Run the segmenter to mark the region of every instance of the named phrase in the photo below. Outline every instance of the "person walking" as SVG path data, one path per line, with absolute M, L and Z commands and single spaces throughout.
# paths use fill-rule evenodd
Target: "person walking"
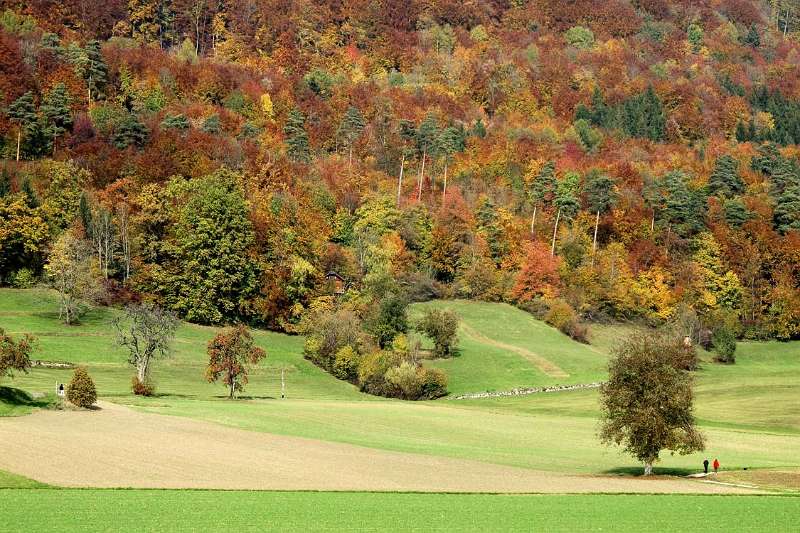
M 707 458 L 703 461 L 704 473 L 707 474 L 708 474 L 709 466 L 709 461 Z
M 714 473 L 718 473 L 717 472 L 720 466 L 720 464 L 717 458 L 716 457 L 713 463 L 713 467 Z

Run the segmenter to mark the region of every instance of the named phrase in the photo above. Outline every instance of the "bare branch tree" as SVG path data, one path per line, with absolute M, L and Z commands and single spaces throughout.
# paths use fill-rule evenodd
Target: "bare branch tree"
M 129 351 L 129 363 L 136 368 L 137 374 L 136 378 L 140 384 L 147 384 L 149 380 L 152 362 L 156 359 L 169 357 L 170 353 L 170 343 L 173 338 L 178 325 L 178 319 L 171 311 L 165 310 L 153 303 L 129 304 L 125 309 L 124 314 L 114 320 L 114 326 L 117 331 L 117 341 L 119 345 L 127 347 Z

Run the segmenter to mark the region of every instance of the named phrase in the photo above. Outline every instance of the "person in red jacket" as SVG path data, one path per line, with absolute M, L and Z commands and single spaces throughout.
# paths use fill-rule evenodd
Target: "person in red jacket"
M 714 473 L 718 473 L 717 472 L 720 466 L 720 464 L 717 458 L 716 457 L 713 463 L 713 467 Z

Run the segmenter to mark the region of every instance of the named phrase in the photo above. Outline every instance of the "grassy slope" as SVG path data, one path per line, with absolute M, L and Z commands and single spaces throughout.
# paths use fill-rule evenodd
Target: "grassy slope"
M 336 493 L 108 490 L 49 490 L 0 490 L 0 523 L 13 524 L 17 531 L 61 530 L 110 531 L 133 529 L 140 531 L 218 531 L 221 527 L 233 531 L 403 531 L 414 530 L 437 531 L 645 531 L 657 524 L 660 531 L 791 531 L 800 517 L 800 497 L 747 497 L 616 495 L 486 495 L 359 493 Z
M 68 327 L 58 321 L 53 294 L 42 291 L 1 289 L 0 294 L 0 326 L 15 334 L 26 332 L 34 334 L 40 340 L 34 358 L 55 361 L 66 361 L 88 365 L 103 398 L 128 397 L 133 369 L 126 362 L 127 352 L 116 345 L 114 332 L 111 322 L 117 312 L 103 308 L 93 310 L 83 318 L 80 325 Z M 280 395 L 280 371 L 285 368 L 288 395 L 295 398 L 371 399 L 360 393 L 350 384 L 335 379 L 302 358 L 302 338 L 257 330 L 254 335 L 258 344 L 267 351 L 268 357 L 251 375 L 246 394 L 256 397 L 276 397 Z M 206 361 L 206 346 L 217 330 L 213 328 L 182 323 L 177 333 L 171 358 L 156 363 L 154 373 L 158 389 L 171 397 L 211 399 L 225 395 L 224 386 L 206 383 L 203 374 Z M 13 382 L 28 390 L 51 391 L 57 382 L 68 382 L 71 370 L 37 369 L 27 375 L 18 376 Z
M 450 393 L 478 392 L 489 390 L 508 390 L 514 388 L 560 384 L 592 382 L 601 379 L 605 371 L 607 356 L 602 350 L 578 343 L 528 314 L 509 305 L 452 300 L 413 305 L 411 309 L 411 317 L 420 316 L 424 309 L 432 307 L 445 308 L 453 311 L 463 320 L 459 333 L 460 356 L 447 360 L 437 361 L 433 364 L 448 372 Z M 513 345 L 547 359 L 568 373 L 569 377 L 550 377 L 524 356 L 496 346 L 476 336 L 473 331 L 491 340 Z
M 79 327 L 60 326 L 50 304 L 34 299 L 35 292 L 2 290 L 0 294 L 0 325 L 14 332 L 30 331 L 41 337 L 40 359 L 66 359 L 87 363 L 103 398 L 133 404 L 150 411 L 205 419 L 247 429 L 337 441 L 387 449 L 473 459 L 548 470 L 592 473 L 636 467 L 636 461 L 597 444 L 597 390 L 487 400 L 411 403 L 376 399 L 359 393 L 350 385 L 336 380 L 301 358 L 302 339 L 258 331 L 258 341 L 271 355 L 252 377 L 247 392 L 253 400 L 234 402 L 223 400 L 224 388 L 205 383 L 202 378 L 205 342 L 213 335 L 214 329 L 185 325 L 180 329 L 174 358 L 158 364 L 156 375 L 163 396 L 150 399 L 133 398 L 128 391 L 131 371 L 124 363 L 125 353 L 114 346 L 108 310 L 96 311 Z M 737 365 L 726 367 L 708 364 L 698 374 L 698 415 L 709 438 L 709 454 L 718 456 L 726 467 L 800 466 L 800 421 L 798 413 L 800 361 L 795 344 L 741 344 Z M 596 347 L 581 346 L 508 306 L 460 302 L 434 303 L 454 307 L 474 329 L 549 357 L 578 381 L 602 379 L 606 342 Z M 439 362 L 451 373 L 454 390 L 471 391 L 548 383 L 548 379 L 519 355 L 502 350 L 488 351 L 478 341 L 463 340 L 461 357 Z M 18 377 L 10 384 L 32 391 L 48 391 L 56 381 L 67 381 L 70 371 L 37 369 L 27 376 Z M 703 458 L 698 454 L 686 457 L 664 457 L 663 467 L 675 469 L 696 468 Z M 279 367 L 287 367 L 288 401 L 272 401 L 279 393 Z M 601 329 L 598 339 L 612 339 L 615 332 Z

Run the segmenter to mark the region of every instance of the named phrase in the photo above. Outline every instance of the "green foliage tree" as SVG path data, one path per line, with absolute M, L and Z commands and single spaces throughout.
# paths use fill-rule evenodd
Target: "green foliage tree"
M 723 204 L 723 214 L 727 224 L 734 228 L 739 228 L 752 217 L 752 215 L 740 198 L 734 198 L 725 200 Z
M 187 181 L 178 180 L 171 183 L 170 192 L 180 206 L 169 238 L 170 244 L 161 263 L 149 265 L 149 274 L 141 281 L 145 287 L 161 297 L 168 307 L 190 321 L 206 324 L 218 324 L 246 313 L 250 297 L 254 294 L 257 278 L 256 263 L 251 255 L 254 243 L 254 232 L 249 216 L 249 207 L 237 183 L 237 175 L 223 170 L 203 178 Z
M 78 367 L 75 370 L 66 390 L 66 396 L 69 402 L 78 407 L 85 408 L 90 408 L 97 400 L 97 394 L 95 385 L 86 368 L 84 367 Z
M 736 337 L 731 327 L 724 323 L 714 330 L 712 338 L 713 349 L 716 354 L 715 358 L 718 362 L 731 364 L 735 363 L 735 353 L 737 346 Z
M 30 138 L 35 138 L 38 131 L 39 125 L 32 92 L 28 91 L 11 103 L 6 112 L 8 116 L 17 126 L 17 137 L 16 160 L 19 161 L 21 152 L 21 141 L 24 133 L 26 141 Z
M 153 362 L 157 359 L 169 357 L 170 351 L 170 345 L 179 323 L 177 318 L 172 312 L 165 310 L 153 303 L 142 303 L 127 305 L 122 315 L 116 318 L 113 323 L 117 333 L 117 343 L 121 346 L 126 347 L 129 352 L 128 362 L 135 368 L 137 373 L 134 379 L 133 387 L 135 394 L 151 395 L 154 390 L 150 381 L 150 374 Z
M 666 174 L 661 181 L 664 197 L 663 209 L 656 215 L 673 231 L 684 237 L 701 231 L 704 227 L 703 217 L 705 212 L 704 203 L 699 195 L 689 189 L 687 182 L 687 177 L 682 171 L 674 171 Z
M 568 43 L 573 46 L 580 49 L 589 49 L 593 47 L 595 42 L 595 38 L 594 34 L 590 29 L 583 26 L 574 26 L 566 31 L 564 35 L 565 38 Z
M 571 219 L 575 218 L 580 208 L 580 204 L 578 200 L 578 195 L 580 183 L 580 175 L 575 172 L 566 172 L 558 183 L 556 193 L 555 204 L 559 211 L 562 218 Z
M 337 130 L 337 136 L 344 144 L 348 150 L 348 173 L 351 173 L 352 161 L 353 145 L 361 135 L 366 125 L 366 121 L 358 108 L 350 106 L 347 110 Z
M 775 227 L 782 233 L 786 233 L 791 230 L 800 230 L 800 182 L 787 186 L 777 199 L 774 214 Z
M 221 380 L 229 389 L 229 399 L 234 399 L 236 392 L 242 392 L 248 381 L 249 366 L 256 364 L 266 357 L 266 352 L 256 345 L 247 327 L 241 324 L 229 330 L 218 333 L 209 343 L 207 350 L 209 361 L 206 370 L 206 379 L 212 383 Z
M 188 130 L 190 126 L 190 122 L 186 116 L 182 114 L 176 115 L 167 115 L 161 123 L 161 128 L 166 129 L 174 129 L 183 131 Z
M 40 109 L 43 119 L 46 125 L 46 130 L 53 142 L 71 128 L 73 121 L 70 107 L 71 103 L 71 98 L 64 83 L 59 83 L 46 94 Z
M 377 304 L 372 316 L 366 321 L 365 326 L 367 330 L 374 336 L 381 348 L 389 346 L 397 335 L 408 332 L 407 303 L 403 298 L 395 295 L 389 295 L 382 298 L 380 302 Z
M 745 184 L 738 172 L 739 167 L 739 163 L 729 155 L 723 155 L 718 158 L 715 163 L 715 167 L 709 178 L 708 185 L 709 194 L 721 198 L 726 198 L 735 196 L 744 192 L 745 188 Z
M 129 146 L 142 147 L 147 140 L 149 133 L 145 125 L 141 122 L 136 114 L 132 113 L 125 113 L 121 119 L 114 127 L 114 131 L 111 137 L 112 144 L 117 148 L 122 150 L 128 148 Z
M 687 33 L 687 39 L 692 48 L 693 53 L 699 53 L 703 45 L 704 37 L 704 32 L 703 28 L 699 23 L 693 22 L 688 26 Z
M 286 136 L 287 152 L 290 159 L 294 161 L 308 163 L 311 159 L 309 141 L 308 136 L 304 127 L 305 117 L 298 108 L 293 108 L 289 114 L 283 131 Z
M 28 334 L 24 335 L 17 341 L 0 326 L 0 378 L 5 377 L 13 377 L 13 372 L 27 372 L 31 366 L 30 356 L 33 351 L 36 339 L 32 336 Z
M 47 263 L 44 268 L 52 288 L 59 293 L 59 317 L 68 325 L 74 324 L 87 309 L 87 302 L 93 301 L 99 293 L 101 289 L 99 281 L 92 271 L 91 256 L 91 251 L 86 242 L 76 237 L 71 231 L 62 234 L 52 247 Z
M 551 204 L 555 200 L 558 184 L 555 171 L 556 167 L 554 162 L 550 161 L 543 165 L 531 182 L 527 185 L 526 189 L 528 200 L 533 206 L 533 213 L 531 221 L 531 233 L 533 233 L 535 227 L 537 211 L 539 207 L 544 207 Z
M 458 316 L 450 310 L 428 309 L 421 318 L 415 325 L 415 329 L 430 338 L 434 343 L 433 355 L 440 359 L 454 355 L 456 346 L 458 341 L 457 334 L 459 322 Z
M 595 226 L 592 251 L 592 264 L 594 265 L 597 243 L 597 239 L 600 215 L 606 213 L 612 208 L 616 201 L 617 197 L 614 187 L 614 181 L 604 173 L 596 170 L 591 170 L 586 176 L 584 182 L 584 194 L 587 208 L 591 211 L 595 213 Z
M 755 24 L 751 24 L 747 33 L 743 39 L 742 43 L 753 48 L 759 48 L 761 43 L 761 39 L 758 30 L 757 26 Z
M 664 140 L 666 133 L 666 114 L 661 100 L 651 85 L 644 93 L 631 97 L 624 101 L 619 112 L 619 120 L 623 129 L 629 136 L 645 138 L 658 142 Z
M 609 366 L 609 378 L 600 388 L 602 413 L 600 437 L 603 442 L 623 446 L 625 451 L 644 463 L 644 475 L 651 475 L 653 463 L 658 462 L 661 451 L 667 449 L 684 455 L 704 449 L 704 439 L 695 426 L 693 411 L 693 385 L 690 373 L 682 369 L 680 364 L 686 357 L 685 352 L 694 348 L 685 346 L 681 340 L 652 333 L 639 333 L 630 337 L 614 350 Z
M 219 115 L 215 114 L 206 118 L 203 122 L 201 128 L 205 132 L 211 134 L 216 134 L 220 133 L 222 127 Z

